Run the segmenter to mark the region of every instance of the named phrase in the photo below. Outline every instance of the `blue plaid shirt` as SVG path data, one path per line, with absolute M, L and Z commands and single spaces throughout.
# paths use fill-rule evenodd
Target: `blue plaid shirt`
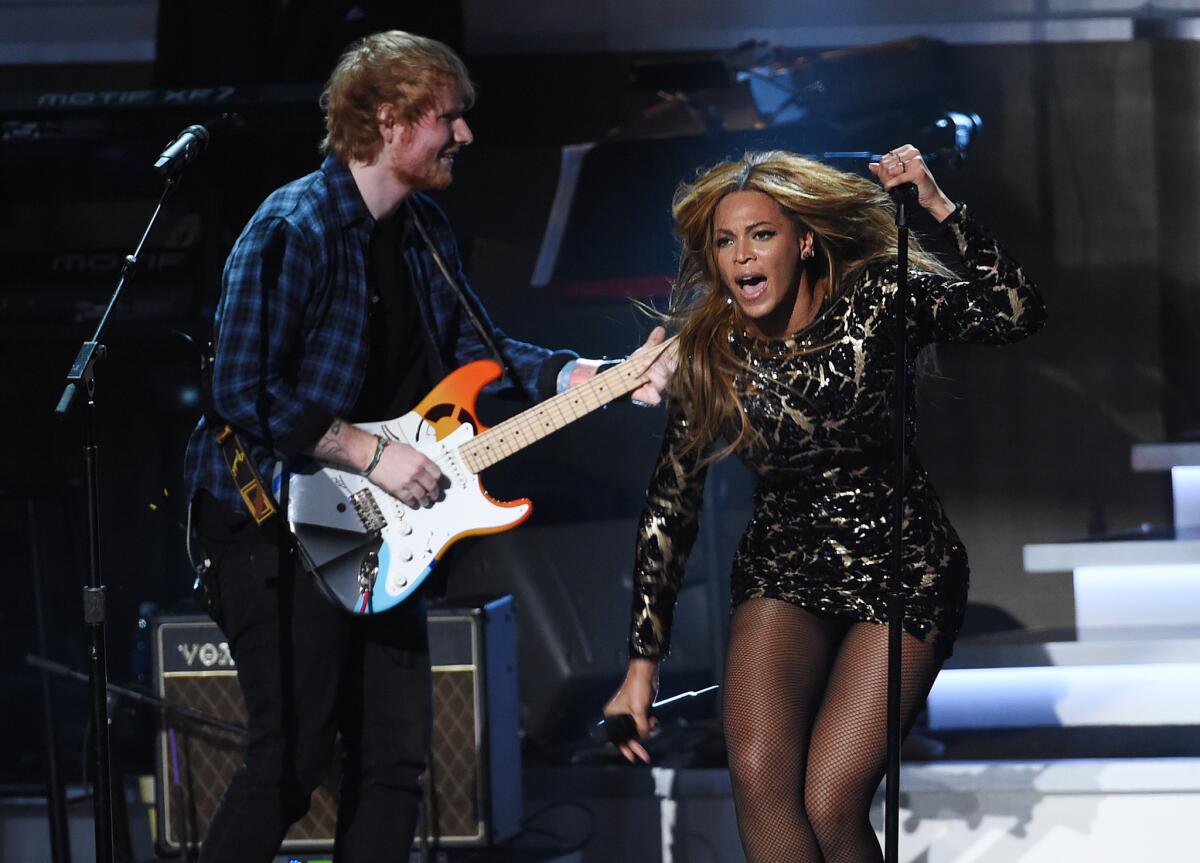
M 346 165 L 328 156 L 319 170 L 278 189 L 264 201 L 238 238 L 224 268 L 222 294 L 215 316 L 215 362 L 212 381 L 212 411 L 242 433 L 264 477 L 271 478 L 278 463 L 297 459 L 320 439 L 335 417 L 344 416 L 356 402 L 368 367 L 367 298 L 368 245 L 375 224 Z M 517 379 L 499 383 L 531 400 L 553 394 L 558 371 L 576 355 L 565 351 L 555 352 L 508 338 L 495 328 L 467 285 L 457 245 L 444 213 L 425 195 L 411 194 L 401 206 L 409 231 L 415 211 L 446 264 L 470 299 Z M 403 253 L 430 345 L 435 347 L 434 367 L 439 377 L 469 361 L 492 357 L 418 233 L 416 242 L 404 243 Z M 238 513 L 245 508 L 206 420 L 201 419 L 189 440 L 184 467 L 190 498 L 203 488 Z

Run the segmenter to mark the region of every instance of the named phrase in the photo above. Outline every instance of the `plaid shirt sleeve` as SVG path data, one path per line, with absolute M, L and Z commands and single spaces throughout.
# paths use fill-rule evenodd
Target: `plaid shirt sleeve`
M 213 407 L 218 416 L 261 441 L 268 450 L 292 459 L 317 441 L 334 419 L 327 408 L 299 395 L 288 371 L 304 337 L 303 310 L 309 306 L 323 256 L 296 228 L 281 218 L 266 218 L 253 223 L 239 239 L 225 266 L 223 299 L 219 312 L 212 392 Z

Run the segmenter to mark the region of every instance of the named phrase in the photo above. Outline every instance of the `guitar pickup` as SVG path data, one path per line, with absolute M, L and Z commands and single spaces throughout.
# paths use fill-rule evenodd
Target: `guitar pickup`
M 365 488 L 349 496 L 351 503 L 362 524 L 367 532 L 377 537 L 381 535 L 383 530 L 387 527 L 387 523 L 374 497 L 369 489 Z

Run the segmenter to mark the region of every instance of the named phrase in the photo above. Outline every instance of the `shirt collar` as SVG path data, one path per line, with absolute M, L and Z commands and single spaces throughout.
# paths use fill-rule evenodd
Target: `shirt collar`
M 320 170 L 326 175 L 337 209 L 341 226 L 348 227 L 365 220 L 368 227 L 374 226 L 374 220 L 367 207 L 348 167 L 331 153 L 325 159 Z

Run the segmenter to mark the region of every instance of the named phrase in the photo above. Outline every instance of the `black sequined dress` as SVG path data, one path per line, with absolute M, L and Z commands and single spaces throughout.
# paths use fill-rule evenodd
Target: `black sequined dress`
M 893 467 L 892 387 L 895 353 L 892 340 L 897 272 L 895 262 L 870 267 L 803 331 L 784 340 L 761 340 L 736 331 L 728 337 L 748 368 L 737 381 L 750 420 L 766 444 L 737 453 L 757 476 L 753 514 L 733 560 L 732 604 L 756 597 L 773 597 L 821 614 L 853 621 L 886 622 Z M 952 280 L 912 269 L 909 280 L 908 355 L 913 360 L 922 348 L 936 342 L 1002 344 L 1018 341 L 1041 327 L 1046 313 L 1035 287 L 1013 261 L 960 205 L 944 224 L 956 242 L 969 281 Z M 631 657 L 661 658 L 668 650 L 674 605 L 687 558 L 696 535 L 706 470 L 694 469 L 699 457 L 679 454 L 687 417 L 673 405 L 639 525 L 630 644 Z M 949 655 L 965 609 L 968 580 L 967 556 L 917 456 L 910 450 L 911 469 L 902 536 L 906 598 L 905 630 L 922 639 L 933 638 L 942 655 Z M 905 439 L 911 448 L 916 424 L 910 420 Z M 912 406 L 913 364 L 907 380 Z

